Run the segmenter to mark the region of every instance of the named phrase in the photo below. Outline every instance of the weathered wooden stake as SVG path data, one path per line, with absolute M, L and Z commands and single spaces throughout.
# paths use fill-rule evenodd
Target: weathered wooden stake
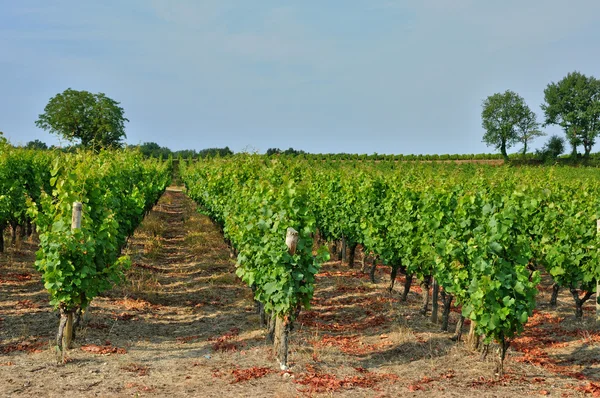
M 274 346 L 275 354 L 279 363 L 281 370 L 287 370 L 288 341 L 289 333 L 291 329 L 291 323 L 290 316 L 286 314 L 285 315 L 279 314 L 275 321 Z M 286 235 L 286 244 L 288 248 L 288 252 L 291 256 L 295 254 L 299 237 L 298 232 L 292 228 L 288 228 Z
M 82 203 L 80 202 L 74 202 L 73 204 L 72 217 L 72 223 L 71 228 L 72 230 L 81 228 L 82 210 Z
M 288 248 L 288 252 L 290 255 L 294 255 L 296 251 L 297 245 L 299 238 L 298 232 L 294 229 L 290 227 L 290 228 L 287 229 L 286 234 L 286 245 Z
M 476 322 L 472 320 L 471 321 L 469 332 L 467 339 L 467 344 L 471 350 L 477 350 L 479 347 L 480 337 L 476 332 Z

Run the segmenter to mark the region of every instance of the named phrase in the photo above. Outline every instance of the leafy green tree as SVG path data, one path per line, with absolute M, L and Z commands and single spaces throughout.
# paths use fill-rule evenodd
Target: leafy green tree
M 538 137 L 545 136 L 545 133 L 539 130 L 539 124 L 537 120 L 536 114 L 525 105 L 521 110 L 521 114 L 516 125 L 516 129 L 518 141 L 522 143 L 523 147 L 522 154 L 524 155 L 527 153 L 528 145 L 534 138 Z
M 83 147 L 96 149 L 120 146 L 122 139 L 126 138 L 124 123 L 129 121 L 124 115 L 124 110 L 120 107 L 118 102 L 108 97 L 104 93 L 93 94 L 87 91 L 78 91 L 70 89 L 58 94 L 50 99 L 44 110 L 35 123 L 38 127 L 60 136 L 70 141 L 80 140 Z
M 164 160 L 169 157 L 172 153 L 170 149 L 166 147 L 162 147 L 158 144 L 154 142 L 145 142 L 139 146 L 141 152 L 145 157 L 149 157 L 158 158 L 162 156 Z
M 212 157 L 214 157 L 218 155 L 219 157 L 223 157 L 233 155 L 233 151 L 227 146 L 223 148 L 210 148 L 204 149 L 199 151 L 197 156 L 201 158 Z
M 535 115 L 527 106 L 523 98 L 511 90 L 507 90 L 506 92 L 493 94 L 485 99 L 482 105 L 482 126 L 486 131 L 483 137 L 483 141 L 489 146 L 493 146 L 500 151 L 504 159 L 508 161 L 507 149 L 519 141 L 524 142 L 525 146 L 533 137 L 532 132 L 536 129 L 538 125 L 535 119 Z
M 576 71 L 569 74 L 557 83 L 551 82 L 544 91 L 545 103 L 540 106 L 546 115 L 544 125 L 560 125 L 564 130 L 568 140 L 572 147 L 572 156 L 577 157 L 577 145 L 584 145 L 584 156 L 588 157 L 591 150 L 600 131 L 600 81 L 591 76 L 587 76 Z
M 43 150 L 47 150 L 48 148 L 47 144 L 37 139 L 36 140 L 30 141 L 27 143 L 25 147 L 29 149 Z
M 563 138 L 556 135 L 552 135 L 542 149 L 536 151 L 536 156 L 545 162 L 550 163 L 554 163 L 558 157 L 560 155 L 564 152 L 565 148 L 565 144 Z

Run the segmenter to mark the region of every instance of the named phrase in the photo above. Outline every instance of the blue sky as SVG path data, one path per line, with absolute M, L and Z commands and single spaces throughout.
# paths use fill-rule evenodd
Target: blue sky
M 600 78 L 600 1 L 530 0 L 526 1 L 438 0 L 299 0 L 295 1 L 269 0 L 120 0 L 88 1 L 0 0 L 0 129 L 15 145 L 38 139 L 53 145 L 58 139 L 33 124 L 50 98 L 68 88 L 102 93 L 120 102 L 131 122 L 126 125 L 128 143 L 156 142 L 174 149 L 221 147 L 262 152 L 271 147 L 303 149 L 310 152 L 393 153 L 477 153 L 494 151 L 481 142 L 481 101 L 489 95 L 510 89 L 522 95 L 540 119 L 544 87 L 575 70 Z M 547 133 L 563 135 L 559 129 L 547 127 Z M 543 137 L 533 144 L 540 148 Z

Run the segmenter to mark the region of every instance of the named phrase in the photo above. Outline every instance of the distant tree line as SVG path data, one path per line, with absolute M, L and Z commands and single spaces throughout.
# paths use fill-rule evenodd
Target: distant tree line
M 144 156 L 157 158 L 160 157 L 166 158 L 171 155 L 175 158 L 181 157 L 186 159 L 193 158 L 200 158 L 220 156 L 221 157 L 233 155 L 233 151 L 227 146 L 223 148 L 209 148 L 198 151 L 189 149 L 184 150 L 174 151 L 166 147 L 162 147 L 158 144 L 154 142 L 145 142 L 138 147 Z
M 151 157 L 156 158 L 161 157 L 165 159 L 172 155 L 175 158 L 181 157 L 186 159 L 193 158 L 203 158 L 208 156 L 213 157 L 218 155 L 222 157 L 234 154 L 229 147 L 219 148 L 209 148 L 198 151 L 191 149 L 173 151 L 166 147 L 162 147 L 158 144 L 154 142 L 147 142 L 137 146 L 128 146 L 129 149 L 134 149 L 139 148 L 140 152 L 146 157 Z M 85 146 L 81 144 L 78 144 L 59 147 L 53 145 L 49 146 L 38 139 L 28 142 L 23 146 L 28 149 L 43 150 L 59 150 L 65 152 L 73 152 Z M 0 138 L 2 138 L 0 132 Z
M 281 155 L 295 156 L 299 155 L 306 154 L 306 152 L 302 150 L 296 150 L 290 147 L 290 148 L 284 151 L 278 148 L 269 148 L 266 153 L 267 156 L 276 155 L 283 154 Z

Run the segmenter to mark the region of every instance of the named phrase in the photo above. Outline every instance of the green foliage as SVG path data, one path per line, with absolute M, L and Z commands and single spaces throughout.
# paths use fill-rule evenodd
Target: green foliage
M 120 255 L 121 248 L 142 219 L 144 214 L 158 199 L 170 181 L 170 164 L 153 161 L 142 161 L 139 155 L 128 152 L 103 151 L 96 155 L 88 152 L 73 154 L 57 154 L 52 161 L 49 191 L 41 193 L 39 201 L 30 200 L 29 215 L 35 220 L 40 236 L 40 245 L 35 266 L 43 275 L 44 286 L 51 295 L 51 305 L 66 311 L 87 307 L 93 298 L 123 278 L 123 273 L 129 264 L 128 259 Z M 71 230 L 72 204 L 77 201 L 84 203 L 81 229 Z
M 265 310 L 292 319 L 300 306 L 308 307 L 314 291 L 315 276 L 321 263 L 329 257 L 326 249 L 320 249 L 315 257 L 312 252 L 312 235 L 315 231 L 315 218 L 311 209 L 306 185 L 302 181 L 300 170 L 289 170 L 280 162 L 263 161 L 259 155 L 239 155 L 228 159 L 215 158 L 188 165 L 181 161 L 181 174 L 191 197 L 203 206 L 203 211 L 222 226 L 225 236 L 239 252 L 237 273 L 255 292 L 255 299 L 264 304 Z M 289 255 L 285 241 L 287 227 L 293 227 L 300 235 L 295 255 Z
M 542 149 L 537 151 L 536 155 L 543 161 L 547 163 L 552 163 L 556 161 L 559 155 L 560 155 L 565 151 L 564 144 L 564 139 L 555 135 L 552 135 Z
M 8 145 L 8 141 L 7 140 L 4 136 L 4 134 L 1 130 L 0 132 L 0 149 L 3 149 L 4 146 Z
M 535 119 L 535 115 L 527 106 L 523 98 L 512 91 L 508 90 L 503 93 L 497 93 L 490 96 L 485 99 L 482 105 L 482 126 L 486 131 L 483 137 L 483 141 L 489 146 L 493 146 L 500 151 L 505 160 L 508 160 L 507 149 L 519 141 L 524 142 L 525 146 L 536 134 L 537 123 Z
M 51 160 L 51 154 L 16 148 L 6 145 L 0 153 L 0 230 L 2 230 L 9 224 L 14 227 L 26 221 L 27 200 L 39 201 L 42 190 L 49 190 L 49 167 Z
M 70 89 L 58 94 L 50 99 L 44 110 L 35 123 L 38 127 L 60 136 L 69 141 L 79 140 L 84 148 L 91 148 L 95 150 L 120 146 L 122 139 L 126 138 L 124 123 L 129 121 L 124 115 L 124 111 L 117 102 L 102 93 L 94 94 L 87 91 L 78 91 Z
M 600 131 L 600 81 L 591 76 L 587 76 L 576 71 L 569 74 L 557 83 L 551 82 L 544 91 L 545 103 L 541 105 L 545 115 L 544 125 L 558 125 L 563 128 L 572 147 L 572 155 L 576 157 L 578 145 L 583 145 L 586 157 L 588 156 Z
M 25 148 L 29 149 L 40 150 L 47 150 L 48 148 L 47 144 L 37 139 L 36 140 L 30 141 L 26 144 Z

